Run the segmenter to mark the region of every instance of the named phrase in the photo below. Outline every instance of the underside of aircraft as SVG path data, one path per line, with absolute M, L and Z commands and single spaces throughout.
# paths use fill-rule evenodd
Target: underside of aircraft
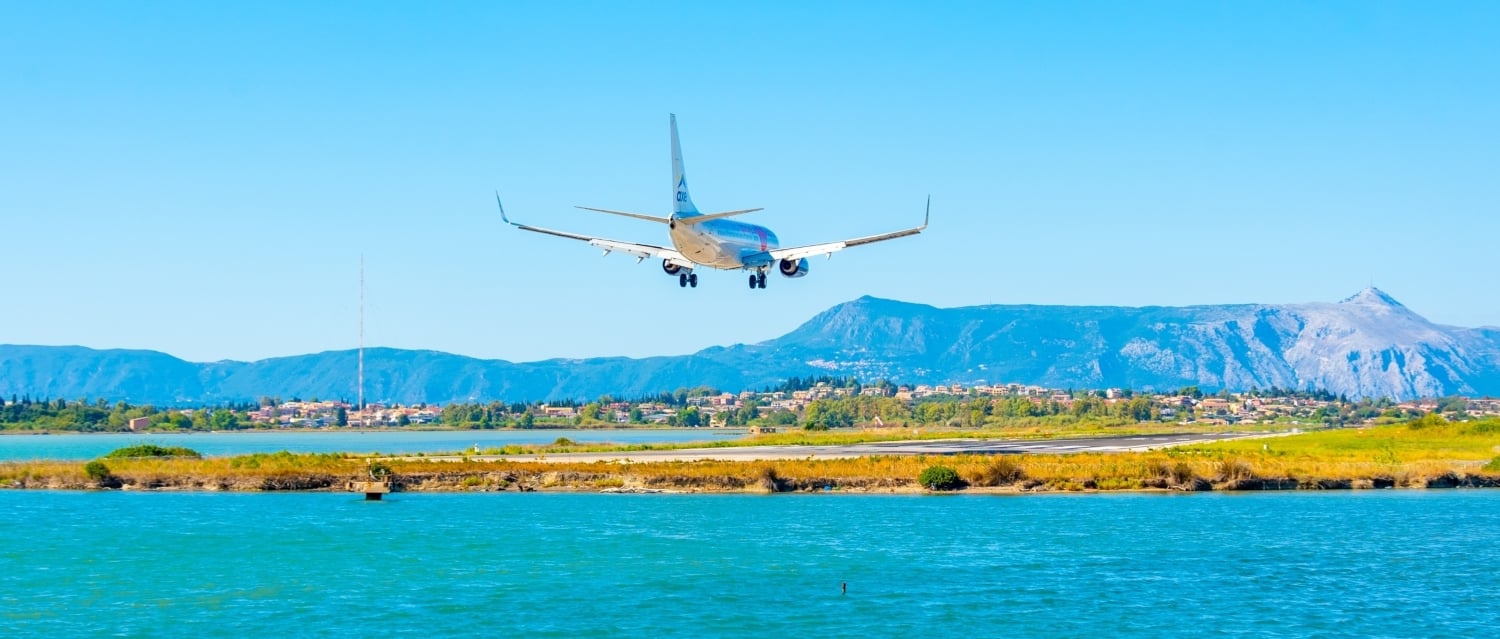
M 730 218 L 762 210 L 758 208 L 701 214 L 692 202 L 686 181 L 675 115 L 670 120 L 673 178 L 673 211 L 667 216 L 585 207 L 576 208 L 665 224 L 668 228 L 671 247 L 622 241 L 516 223 L 507 217 L 497 191 L 496 198 L 503 221 L 522 230 L 582 241 L 603 250 L 605 255 L 616 251 L 636 256 L 638 263 L 647 259 L 661 259 L 663 272 L 677 277 L 680 287 L 697 287 L 697 267 L 749 271 L 748 282 L 751 289 L 765 289 L 767 272 L 774 269 L 789 279 L 803 277 L 810 271 L 808 257 L 828 255 L 843 249 L 919 234 L 927 227 L 930 214 L 930 196 L 922 225 L 908 229 L 839 241 L 785 248 L 780 248 L 777 236 L 766 227 L 739 221 Z

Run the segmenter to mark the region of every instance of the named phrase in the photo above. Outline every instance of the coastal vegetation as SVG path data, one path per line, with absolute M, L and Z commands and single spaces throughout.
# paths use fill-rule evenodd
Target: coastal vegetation
M 993 487 L 1010 485 L 1018 483 L 1026 478 L 1026 472 L 1009 456 L 995 456 L 991 462 L 972 474 L 971 484 L 978 486 Z
M 959 475 L 957 471 L 950 467 L 941 465 L 933 465 L 922 470 L 918 477 L 918 484 L 922 487 L 932 491 L 943 491 L 958 490 L 968 485 Z
M 25 431 L 118 432 L 130 431 L 133 419 L 143 429 L 166 432 L 191 430 L 204 431 L 235 430 L 250 427 L 246 414 L 253 404 L 230 404 L 189 409 L 160 409 L 149 405 L 139 406 L 120 401 L 112 404 L 103 398 L 91 400 L 35 399 L 28 396 L 13 396 L 0 407 L 0 431 Z
M 84 467 L 84 472 L 86 477 L 96 482 L 100 482 L 110 476 L 110 471 L 107 465 L 101 461 L 95 460 L 87 463 Z
M 119 448 L 105 455 L 105 458 L 117 459 L 122 458 L 155 457 L 181 457 L 200 458 L 202 454 L 192 449 L 179 446 L 167 447 L 148 443 Z
M 1474 414 L 1500 414 L 1500 401 L 1457 397 L 1402 403 L 1383 398 L 1352 400 L 1325 392 L 1278 389 L 1207 393 L 1191 386 L 1167 392 L 1138 392 L 1127 389 L 1048 389 L 1018 386 L 900 386 L 885 380 L 863 385 L 858 379 L 827 377 L 791 378 L 779 386 L 735 395 L 704 386 L 621 401 L 607 395 L 591 401 L 573 400 L 453 403 L 445 406 L 368 404 L 363 410 L 344 401 L 271 397 L 213 406 L 163 408 L 97 399 L 39 399 L 14 395 L 0 406 L 0 432 L 154 432 L 239 430 L 249 428 L 368 428 L 489 429 L 676 427 L 774 427 L 779 430 L 836 431 L 852 427 L 949 428 L 983 431 L 1034 428 L 1038 433 L 1071 430 L 1140 429 L 1176 424 L 1292 428 L 1397 423 L 1434 412 L 1458 420 Z
M 144 456 L 111 457 L 102 476 L 127 489 L 263 490 L 338 490 L 348 481 L 366 479 L 377 462 L 402 490 L 648 490 L 788 492 L 813 490 L 918 491 L 934 484 L 921 476 L 935 464 L 951 469 L 971 491 L 1175 490 L 1229 490 L 1500 486 L 1496 457 L 1500 449 L 1500 420 L 1460 422 L 1426 418 L 1405 424 L 1319 431 L 1137 452 L 1028 455 L 876 456 L 846 459 L 807 459 L 746 462 L 719 461 L 622 463 L 558 460 L 356 456 L 347 454 L 264 453 L 234 457 Z M 104 484 L 98 472 L 78 463 L 37 461 L 0 463 L 0 488 L 90 488 Z M 561 453 L 571 447 L 530 447 L 532 455 L 545 448 Z

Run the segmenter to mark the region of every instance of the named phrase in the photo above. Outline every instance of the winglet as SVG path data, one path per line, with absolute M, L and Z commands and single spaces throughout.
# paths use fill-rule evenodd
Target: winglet
M 515 223 L 511 222 L 506 215 L 503 208 L 503 204 L 498 193 L 496 189 L 495 194 L 501 217 L 504 222 L 508 224 L 515 225 Z
M 930 218 L 930 210 L 931 198 L 930 193 L 927 197 L 926 208 L 924 215 L 924 222 L 920 228 L 925 229 L 928 225 Z

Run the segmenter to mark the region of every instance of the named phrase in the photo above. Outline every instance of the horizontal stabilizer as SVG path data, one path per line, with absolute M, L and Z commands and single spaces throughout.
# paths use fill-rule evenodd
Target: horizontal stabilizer
M 598 212 L 628 217 L 666 224 L 670 222 L 670 218 L 638 213 L 578 206 L 576 208 L 589 211 Z
M 763 208 L 747 209 L 681 217 L 677 218 L 678 222 L 691 225 L 712 220 L 755 212 L 763 210 Z

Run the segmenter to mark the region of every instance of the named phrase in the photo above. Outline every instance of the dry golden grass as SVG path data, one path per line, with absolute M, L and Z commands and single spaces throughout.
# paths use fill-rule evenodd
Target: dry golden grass
M 1244 440 L 1147 452 L 1007 456 L 1016 474 L 1012 482 L 1031 487 L 1125 489 L 1193 485 L 1193 480 L 1222 483 L 1260 478 L 1288 479 L 1302 482 L 1391 479 L 1405 485 L 1449 474 L 1474 474 L 1500 450 L 1500 429 L 1494 421 L 1419 427 L 1405 425 L 1317 432 L 1290 436 Z M 573 473 L 607 475 L 647 484 L 655 480 L 699 480 L 712 485 L 737 482 L 758 486 L 766 468 L 793 486 L 844 485 L 911 486 L 924 467 L 937 463 L 951 466 L 976 485 L 1006 485 L 984 479 L 996 463 L 994 456 L 943 456 L 903 456 L 751 462 L 661 462 L 624 465 L 605 463 L 459 462 L 459 472 Z M 761 443 L 845 443 L 865 434 L 799 432 L 762 437 Z M 433 462 L 403 462 L 395 465 L 397 472 L 431 472 Z M 889 434 L 909 436 L 909 430 Z
M 1035 455 L 883 456 L 858 458 L 744 462 L 714 461 L 617 464 L 608 462 L 437 461 L 415 458 L 382 460 L 402 483 L 429 489 L 488 489 L 529 486 L 587 490 L 636 486 L 713 490 L 807 490 L 830 487 L 913 491 L 920 471 L 935 463 L 952 467 L 975 486 L 1058 490 L 1172 488 L 1190 489 L 1252 487 L 1256 480 L 1279 480 L 1277 486 L 1340 486 L 1377 480 L 1397 485 L 1423 486 L 1436 477 L 1477 476 L 1500 482 L 1496 459 L 1500 449 L 1500 421 L 1456 424 L 1434 423 L 1340 430 L 1226 442 L 1144 452 Z M 112 478 L 127 486 L 254 490 L 261 489 L 339 488 L 345 480 L 365 478 L 367 458 L 347 455 L 275 453 L 222 458 L 149 458 L 105 460 Z M 97 484 L 84 474 L 82 462 L 0 463 L 0 486 L 84 488 Z M 816 435 L 818 444 L 831 440 Z
M 364 459 L 325 454 L 299 455 L 284 452 L 233 457 L 189 458 L 144 458 L 110 459 L 104 461 L 111 477 L 125 484 L 146 487 L 244 487 L 261 484 L 267 479 L 316 476 L 342 477 L 363 475 L 365 467 Z M 97 483 L 85 476 L 82 462 L 41 461 L 0 463 L 0 487 L 16 485 L 73 488 L 93 486 Z

